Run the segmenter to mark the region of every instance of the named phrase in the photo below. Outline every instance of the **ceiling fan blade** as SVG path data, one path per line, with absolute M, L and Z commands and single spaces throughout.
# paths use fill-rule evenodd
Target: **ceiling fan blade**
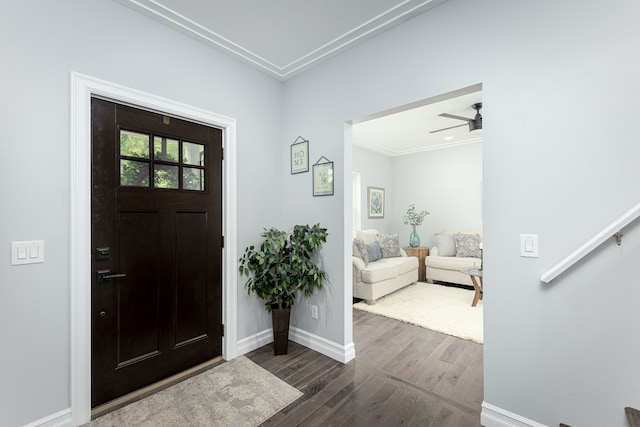
M 458 125 L 450 127 L 440 129 L 428 132 L 431 133 L 435 133 L 447 130 L 464 126 L 467 126 L 467 124 L 460 124 L 462 125 Z
M 467 122 L 473 119 L 450 114 L 446 113 L 442 113 L 438 116 L 445 117 L 460 120 L 467 121 Z

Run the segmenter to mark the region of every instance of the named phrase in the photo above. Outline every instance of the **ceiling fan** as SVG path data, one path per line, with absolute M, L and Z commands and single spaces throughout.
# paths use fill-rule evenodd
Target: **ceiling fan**
M 476 110 L 476 114 L 474 118 L 470 118 L 444 113 L 439 114 L 439 116 L 460 120 L 467 122 L 469 128 L 469 132 L 472 132 L 482 130 L 482 117 L 480 113 L 480 109 L 482 108 L 482 103 L 476 103 L 472 105 L 472 109 Z M 432 131 L 429 133 L 434 133 L 464 126 L 467 124 L 461 124 L 459 125 L 453 126 Z

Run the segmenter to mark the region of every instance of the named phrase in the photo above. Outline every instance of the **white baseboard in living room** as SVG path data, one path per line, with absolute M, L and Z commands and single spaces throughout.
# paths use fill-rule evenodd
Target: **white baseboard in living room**
M 547 427 L 546 425 L 533 421 L 511 412 L 485 402 L 482 403 L 481 420 L 481 425 L 485 427 Z

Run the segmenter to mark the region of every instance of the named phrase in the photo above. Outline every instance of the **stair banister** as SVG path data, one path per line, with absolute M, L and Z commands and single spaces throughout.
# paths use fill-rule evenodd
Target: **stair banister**
M 611 237 L 615 236 L 619 245 L 621 237 L 620 230 L 631 223 L 640 216 L 640 203 L 629 210 L 592 238 L 541 276 L 540 280 L 545 283 L 549 283 L 584 257 Z

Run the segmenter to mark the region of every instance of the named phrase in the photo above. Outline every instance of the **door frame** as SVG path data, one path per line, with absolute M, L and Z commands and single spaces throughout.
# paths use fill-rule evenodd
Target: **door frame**
M 237 179 L 236 120 L 225 116 L 72 71 L 71 75 L 70 130 L 70 338 L 70 380 L 72 425 L 77 426 L 90 421 L 91 413 L 91 215 L 91 96 L 98 96 L 122 103 L 165 113 L 223 129 L 224 160 L 223 165 L 223 232 L 224 236 L 222 290 L 222 312 L 225 328 L 222 345 L 223 358 L 229 360 L 237 357 L 237 274 L 237 232 Z

